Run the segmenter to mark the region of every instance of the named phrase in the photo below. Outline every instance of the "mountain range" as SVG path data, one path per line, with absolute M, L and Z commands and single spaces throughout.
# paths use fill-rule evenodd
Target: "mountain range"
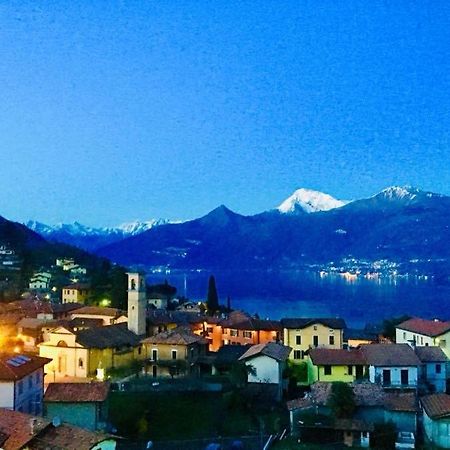
M 128 237 L 142 233 L 156 226 L 166 224 L 171 221 L 163 219 L 153 219 L 148 221 L 135 221 L 122 224 L 116 227 L 90 227 L 77 222 L 66 224 L 60 223 L 52 226 L 36 221 L 29 220 L 25 225 L 49 241 L 57 242 L 61 242 L 76 246 L 88 251 L 94 251 L 98 248 L 120 241 Z
M 250 216 L 235 213 L 223 205 L 200 218 L 188 221 L 172 223 L 163 219 L 140 222 L 109 228 L 90 228 L 77 223 L 52 227 L 36 222 L 29 222 L 28 226 L 48 240 L 69 243 L 124 265 L 167 266 L 173 268 L 193 269 L 240 268 L 298 268 L 306 264 L 327 263 L 345 258 L 354 258 L 371 260 L 384 259 L 401 262 L 413 260 L 440 261 L 447 265 L 450 260 L 450 197 L 409 187 L 392 186 L 371 197 L 352 201 L 338 200 L 329 195 L 306 189 L 299 189 L 274 209 Z

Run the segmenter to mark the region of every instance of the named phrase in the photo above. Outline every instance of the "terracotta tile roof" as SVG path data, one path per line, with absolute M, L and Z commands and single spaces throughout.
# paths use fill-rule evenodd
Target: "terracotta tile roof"
M 220 324 L 222 327 L 227 328 L 244 330 L 265 331 L 281 331 L 282 329 L 281 325 L 279 321 L 260 319 L 249 317 L 241 319 L 232 318 L 221 320 Z
M 73 303 L 55 304 L 51 304 L 52 310 L 55 314 L 60 314 L 67 313 L 83 308 L 84 306 L 83 304 L 77 303 Z
M 353 388 L 355 404 L 360 407 L 382 407 L 388 410 L 394 411 L 417 412 L 417 400 L 414 393 L 392 393 L 386 392 L 380 385 L 367 382 L 358 382 L 349 384 Z M 317 382 L 310 386 L 311 391 L 302 398 L 292 400 L 287 402 L 287 406 L 289 410 L 293 410 L 311 407 L 312 406 L 325 406 L 331 393 L 331 389 L 332 383 L 324 382 Z
M 98 349 L 124 346 L 135 346 L 139 345 L 141 338 L 127 328 L 127 323 L 117 324 L 86 329 L 75 332 L 76 336 L 76 342 L 84 347 L 91 348 L 100 348 Z
M 208 340 L 203 337 L 193 333 L 189 328 L 183 327 L 177 327 L 177 328 L 159 333 L 153 336 L 151 336 L 141 341 L 142 343 L 155 344 L 189 345 L 194 343 L 203 344 L 208 344 Z
M 178 325 L 197 324 L 201 324 L 206 321 L 209 324 L 218 323 L 220 319 L 216 317 L 209 317 L 197 312 L 183 311 L 176 311 L 154 310 L 147 310 L 147 322 L 151 325 L 162 325 L 174 323 Z
M 362 345 L 361 348 L 369 365 L 380 366 L 416 366 L 421 365 L 421 362 L 411 347 L 407 344 L 370 344 L 366 345 Z
M 447 358 L 445 354 L 441 348 L 436 346 L 422 346 L 417 348 L 416 346 L 415 351 L 417 355 L 422 362 L 447 362 Z
M 37 434 L 48 426 L 50 422 L 44 419 L 15 411 L 2 408 L 0 408 L 0 432 L 8 436 L 2 447 L 5 450 L 17 450 L 21 449 Z
M 314 365 L 366 365 L 367 363 L 365 356 L 361 349 L 336 349 L 314 348 L 309 351 L 309 355 Z
M 302 329 L 311 326 L 315 324 L 321 324 L 327 327 L 334 329 L 346 329 L 346 324 L 344 320 L 339 318 L 281 318 L 281 324 L 284 328 L 293 329 Z
M 40 329 L 43 327 L 55 326 L 59 324 L 59 321 L 55 320 L 50 320 L 33 318 L 25 317 L 27 318 L 22 318 L 17 325 L 19 327 L 29 329 Z
M 111 317 L 117 317 L 125 313 L 116 308 L 105 307 L 95 306 L 85 306 L 78 309 L 74 313 L 74 315 L 101 315 Z
M 450 416 L 450 395 L 446 394 L 441 393 L 437 394 L 434 394 L 422 397 L 420 401 L 426 413 L 430 418 L 434 419 L 438 419 L 444 417 Z
M 50 383 L 45 393 L 44 400 L 46 402 L 67 402 L 71 403 L 86 402 L 104 402 L 108 396 L 110 386 L 108 382 L 92 382 L 90 383 Z
M 418 318 L 412 318 L 398 325 L 397 324 L 397 328 L 408 331 L 432 337 L 440 336 L 450 330 L 450 321 L 429 320 Z
M 91 285 L 87 283 L 74 283 L 62 287 L 64 288 L 62 289 L 84 290 L 89 290 L 91 287 Z
M 26 355 L 21 355 L 13 353 L 0 353 L 0 380 L 7 380 L 11 381 L 18 380 L 51 362 L 51 359 L 39 357 L 39 356 Z
M 102 433 L 92 432 L 64 423 L 56 427 L 49 421 L 36 416 L 0 408 L 0 431 L 2 439 L 7 438 L 1 447 L 5 450 L 21 450 L 25 447 L 31 450 L 91 450 L 96 444 L 112 438 Z
M 89 328 L 103 326 L 103 319 L 99 318 L 92 318 L 76 317 L 71 320 L 66 322 L 66 326 L 70 327 L 71 329 L 84 328 Z
M 257 344 L 250 347 L 238 360 L 245 360 L 256 356 L 263 355 L 270 357 L 278 361 L 284 361 L 287 359 L 290 352 L 292 348 L 281 344 L 271 342 L 263 344 Z
M 385 409 L 392 411 L 405 412 L 418 412 L 418 403 L 416 395 L 412 392 L 408 393 L 401 393 L 385 392 L 385 396 L 384 405 Z

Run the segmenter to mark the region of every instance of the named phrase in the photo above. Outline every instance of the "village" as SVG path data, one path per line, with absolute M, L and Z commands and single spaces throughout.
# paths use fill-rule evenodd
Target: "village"
M 379 330 L 357 330 L 348 328 L 343 318 L 296 317 L 277 320 L 261 319 L 245 312 L 206 303 L 185 302 L 173 308 L 171 295 L 149 295 L 143 273 L 127 273 L 127 311 L 111 308 L 105 300 L 96 305 L 87 304 L 90 288 L 85 269 L 69 259 L 60 259 L 55 262 L 74 279 L 59 292 L 51 289 L 51 272 L 43 271 L 32 275 L 27 298 L 0 305 L 0 409 L 0 447 L 6 450 L 53 448 L 75 449 L 166 448 L 230 449 L 337 448 L 344 446 L 358 448 L 450 448 L 450 397 L 447 393 L 450 350 L 450 322 L 412 317 L 395 324 L 395 335 L 388 336 Z

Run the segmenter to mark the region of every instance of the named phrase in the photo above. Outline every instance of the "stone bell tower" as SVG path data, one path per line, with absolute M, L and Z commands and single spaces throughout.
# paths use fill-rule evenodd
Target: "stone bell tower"
M 145 276 L 136 272 L 134 273 L 127 273 L 128 277 L 128 329 L 137 335 L 146 335 L 146 291 Z

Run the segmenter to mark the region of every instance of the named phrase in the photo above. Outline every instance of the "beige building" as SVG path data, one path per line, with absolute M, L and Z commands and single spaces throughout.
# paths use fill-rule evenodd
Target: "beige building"
M 283 328 L 283 344 L 292 348 L 288 359 L 295 361 L 301 361 L 305 359 L 307 351 L 312 348 L 323 348 L 338 349 L 342 348 L 343 340 L 343 332 L 346 326 L 343 319 L 335 318 L 285 318 L 280 321 Z
M 120 310 L 116 308 L 91 306 L 86 306 L 76 310 L 72 315 L 71 313 L 71 319 L 79 318 L 86 319 L 97 319 L 102 320 L 104 326 L 119 323 L 127 322 L 127 317 L 125 313 Z
M 146 370 L 155 377 L 160 376 L 170 376 L 183 375 L 195 373 L 199 369 L 196 365 L 200 357 L 205 355 L 208 347 L 208 340 L 194 333 L 188 327 L 179 327 L 172 330 L 162 332 L 147 338 L 142 341 L 143 346 L 146 359 Z
M 76 303 L 85 304 L 91 293 L 90 285 L 86 284 L 76 283 L 63 287 L 62 292 L 62 304 L 69 303 Z

